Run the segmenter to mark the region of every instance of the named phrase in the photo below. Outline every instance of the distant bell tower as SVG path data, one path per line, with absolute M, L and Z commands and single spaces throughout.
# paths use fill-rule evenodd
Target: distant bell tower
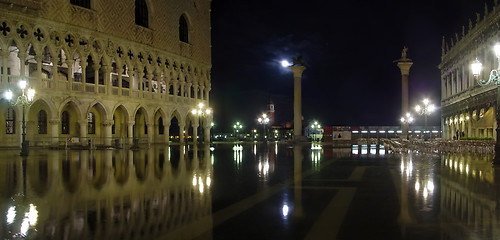
M 271 99 L 272 98 L 269 98 L 269 102 L 267 107 L 267 111 L 269 118 L 269 125 L 271 125 L 272 126 L 275 122 L 275 112 L 274 105 Z

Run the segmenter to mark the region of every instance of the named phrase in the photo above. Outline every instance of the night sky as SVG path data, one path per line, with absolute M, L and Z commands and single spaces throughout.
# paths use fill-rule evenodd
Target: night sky
M 462 25 L 468 26 L 468 18 L 475 19 L 477 11 L 483 15 L 485 2 L 491 10 L 494 1 L 458 0 L 383 1 L 363 0 L 335 1 L 320 0 L 298 1 L 255 0 L 251 1 L 233 0 L 212 0 L 212 76 L 211 105 L 214 111 L 215 132 L 229 131 L 236 121 L 242 122 L 248 129 L 256 125 L 257 116 L 265 111 L 269 98 L 275 103 L 276 123 L 293 122 L 293 73 L 280 66 L 280 60 L 303 55 L 307 68 L 303 74 L 302 87 L 302 97 L 304 125 L 315 119 L 323 125 L 369 126 L 384 125 L 398 125 L 401 114 L 401 77 L 399 69 L 393 61 L 400 58 L 403 47 L 408 46 L 408 56 L 414 63 L 410 72 L 409 89 L 411 110 L 426 96 L 436 105 L 440 106 L 440 72 L 437 66 L 440 62 L 442 37 L 448 41 L 456 32 L 461 33 Z M 440 125 L 440 113 L 438 110 L 429 120 L 429 125 Z M 423 126 L 423 119 L 418 119 L 415 124 Z

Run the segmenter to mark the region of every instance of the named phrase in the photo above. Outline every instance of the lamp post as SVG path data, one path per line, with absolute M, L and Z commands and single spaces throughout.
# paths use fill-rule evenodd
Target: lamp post
M 500 89 L 498 86 L 500 83 L 500 43 L 496 43 L 494 47 L 494 51 L 499 65 L 496 69 L 491 69 L 488 80 L 483 80 L 479 78 L 482 71 L 482 65 L 480 61 L 476 58 L 471 65 L 471 69 L 474 77 L 477 81 L 480 86 L 496 85 L 497 91 L 495 111 L 496 113 L 496 121 L 497 125 L 496 132 L 495 155 L 493 162 L 495 164 L 500 164 Z
M 237 123 L 233 125 L 233 126 L 235 137 L 237 136 L 237 132 L 238 134 L 240 129 L 241 130 L 243 126 L 241 125 L 239 121 L 237 122 L 235 122 Z
M 406 129 L 407 130 L 402 129 L 403 139 L 406 135 L 406 139 L 409 140 L 408 131 L 409 124 L 413 122 L 414 120 L 410 113 L 406 113 L 404 117 L 400 117 L 402 118 L 400 120 L 403 126 L 407 126 Z
M 13 98 L 14 94 L 9 88 L 4 94 L 4 98 L 9 101 L 12 106 L 20 104 L 22 105 L 22 138 L 21 149 L 20 156 L 28 156 L 29 150 L 29 141 L 26 141 L 26 132 L 25 111 L 26 107 L 32 104 L 35 93 L 34 89 L 30 88 L 26 90 L 27 86 L 27 82 L 24 80 L 19 80 L 18 85 L 21 90 L 21 95 L 17 97 L 17 99 L 14 103 Z
M 424 116 L 424 140 L 425 138 L 425 131 L 427 131 L 427 116 L 429 116 L 435 109 L 435 105 L 430 103 L 430 102 L 427 98 L 423 100 L 423 106 L 417 105 L 415 107 L 415 111 L 419 114 Z
M 318 130 L 319 131 L 321 129 L 321 125 L 316 121 L 311 125 L 310 129 L 311 128 L 313 132 L 313 142 L 316 138 L 316 134 Z
M 267 140 L 267 137 L 266 126 L 269 122 L 269 118 L 266 113 L 262 114 L 262 116 L 257 119 L 258 123 L 263 125 L 264 131 L 264 140 Z
M 212 109 L 207 107 L 208 108 L 205 108 L 203 103 L 199 103 L 198 106 L 199 107 L 191 110 L 193 111 L 191 111 L 193 115 L 197 116 L 196 120 L 199 120 L 200 117 L 206 117 L 208 120 L 208 118 L 212 113 Z M 197 127 L 199 126 L 196 126 L 196 129 L 193 125 L 193 142 L 197 142 Z M 209 142 L 210 140 L 210 133 L 207 134 L 205 131 L 204 135 L 205 139 L 204 138 L 205 142 Z M 210 127 L 213 125 L 211 123 L 207 125 L 207 123 L 205 123 L 205 130 L 206 130 L 210 131 Z

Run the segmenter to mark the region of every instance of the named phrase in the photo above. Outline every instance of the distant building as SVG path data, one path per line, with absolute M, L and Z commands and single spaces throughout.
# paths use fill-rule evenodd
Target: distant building
M 457 33 L 448 40 L 443 39 L 442 46 L 442 56 L 439 68 L 441 72 L 441 100 L 443 139 L 454 139 L 462 137 L 481 138 L 497 138 L 495 129 L 497 128 L 495 117 L 495 109 L 497 102 L 497 85 L 480 86 L 470 71 L 471 63 L 477 58 L 483 65 L 482 78 L 487 80 L 492 69 L 497 69 L 498 63 L 495 54 L 492 50 L 498 40 L 500 17 L 499 5 L 496 5 L 490 13 L 486 5 L 484 15 L 477 14 L 477 18 L 469 21 L 467 25 L 462 27 L 461 33 Z
M 275 123 L 275 112 L 274 103 L 273 103 L 271 98 L 269 98 L 269 103 L 268 103 L 266 112 L 269 117 L 269 126 L 273 126 Z
M 146 143 L 167 143 L 171 137 L 183 142 L 185 132 L 195 139 L 198 133 L 203 132 L 206 140 L 210 134 L 211 115 L 195 116 L 190 111 L 201 103 L 208 107 L 211 87 L 210 0 L 184 1 L 162 0 L 138 0 L 134 1 L 106 0 L 0 0 L 0 91 L 12 89 L 18 96 L 20 92 L 16 87 L 20 80 L 25 79 L 36 91 L 34 103 L 26 109 L 27 137 L 31 145 L 53 145 L 64 144 L 70 138 L 70 143 L 86 145 L 89 140 L 102 145 L 109 145 L 116 140 L 132 145 L 133 140 Z M 0 146 L 20 146 L 22 108 L 18 105 L 13 107 L 4 101 L 0 105 Z

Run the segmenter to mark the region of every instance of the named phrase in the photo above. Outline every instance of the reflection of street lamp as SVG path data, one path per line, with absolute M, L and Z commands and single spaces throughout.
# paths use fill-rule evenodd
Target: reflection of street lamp
M 416 105 L 415 110 L 417 113 L 424 116 L 424 123 L 425 121 L 424 130 L 424 139 L 425 137 L 425 131 L 427 131 L 427 116 L 431 114 L 435 110 L 435 106 L 434 104 L 430 104 L 430 102 L 428 99 L 424 99 L 423 102 L 423 107 L 419 106 L 421 105 Z
M 487 81 L 479 78 L 482 70 L 482 64 L 476 57 L 475 61 L 471 65 L 471 69 L 475 79 L 477 80 L 479 85 L 484 86 L 490 85 L 492 84 L 497 85 L 500 84 L 500 43 L 496 43 L 494 47 L 494 51 L 499 64 L 498 68 L 490 71 L 489 78 Z M 497 113 L 496 116 L 497 127 L 496 128 L 496 135 L 495 154 L 494 163 L 499 163 L 500 161 L 500 115 L 498 114 L 500 111 L 500 87 L 496 86 L 497 90 L 496 103 L 496 107 L 495 112 Z
M 26 129 L 25 114 L 25 110 L 26 106 L 30 106 L 33 101 L 34 96 L 35 94 L 35 90 L 31 88 L 28 89 L 26 93 L 25 94 L 25 90 L 27 87 L 27 82 L 24 80 L 20 80 L 18 84 L 18 85 L 22 92 L 15 102 L 13 101 L 12 101 L 14 93 L 10 90 L 7 90 L 4 94 L 4 98 L 9 101 L 11 105 L 16 105 L 21 104 L 22 106 L 22 140 L 20 156 L 27 156 L 29 152 L 29 141 L 26 141 Z
M 197 110 L 196 108 L 191 111 L 193 115 L 201 117 L 207 117 L 211 115 L 212 113 L 212 109 L 207 107 L 208 108 L 205 108 L 203 103 L 200 103 L 199 102 Z M 194 128 L 193 126 L 193 133 L 194 137 L 193 141 L 197 142 L 197 128 Z M 205 141 L 208 142 L 210 141 L 210 135 L 205 132 Z M 211 122 L 209 126 L 213 126 Z M 209 129 L 211 128 L 207 127 L 209 131 Z
M 401 117 L 400 121 L 402 121 L 400 122 L 407 126 L 414 121 L 414 119 L 411 115 L 410 113 L 406 113 L 404 117 Z M 403 131 L 403 136 L 407 135 L 406 136 L 406 138 L 409 139 L 408 133 Z
M 269 119 L 267 115 L 267 114 L 263 113 L 265 114 L 261 114 L 263 115 L 257 119 L 259 124 L 262 124 L 264 128 L 264 138 L 267 139 L 266 125 L 269 123 Z

